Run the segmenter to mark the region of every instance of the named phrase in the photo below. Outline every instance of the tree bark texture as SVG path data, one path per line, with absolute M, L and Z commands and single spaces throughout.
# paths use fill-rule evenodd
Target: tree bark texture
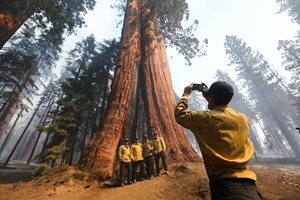
M 170 71 L 167 59 L 164 41 L 159 29 L 159 27 L 155 19 L 148 20 L 148 16 L 144 16 L 147 22 L 142 23 L 145 27 L 143 32 L 142 45 L 142 70 L 144 85 L 142 85 L 142 91 L 146 104 L 147 116 L 150 127 L 148 127 L 151 131 L 155 132 L 164 137 L 165 140 L 168 147 L 168 158 L 175 160 L 179 160 L 186 159 L 190 160 L 195 158 L 196 154 L 189 142 L 183 130 L 176 122 L 173 114 L 176 103 L 175 94 L 173 88 Z
M 131 0 L 127 5 L 127 10 L 124 24 L 118 64 L 116 68 L 107 110 L 102 129 L 90 142 L 85 152 L 82 156 L 78 166 L 81 168 L 95 170 L 105 179 L 111 177 L 113 174 L 113 169 L 115 161 L 116 151 L 123 132 L 125 118 L 129 110 L 129 106 L 133 104 L 132 101 L 136 95 L 131 93 L 136 90 L 136 89 L 140 56 L 140 36 L 139 7 L 138 0 Z
M 114 78 L 102 129 L 91 141 L 88 146 L 79 163 L 79 167 L 86 170 L 97 171 L 100 176 L 104 179 L 111 178 L 114 174 L 117 161 L 116 153 L 122 139 L 128 137 L 133 140 L 137 136 L 142 137 L 146 133 L 150 138 L 155 131 L 166 140 L 167 147 L 168 162 L 176 160 L 196 160 L 199 158 L 187 139 L 182 128 L 176 122 L 173 116 L 174 109 L 176 102 L 171 79 L 164 43 L 156 22 L 155 18 L 150 18 L 146 11 L 142 9 L 141 0 L 128 0 L 127 7 L 122 34 L 121 46 L 118 65 L 115 71 Z
M 21 13 L 23 14 L 19 16 L 15 15 L 17 13 L 11 13 L 8 11 L 4 10 L 5 8 L 0 7 L 0 49 L 2 49 L 2 48 L 5 44 L 12 36 L 22 25 L 29 17 L 31 15 L 29 14 Z

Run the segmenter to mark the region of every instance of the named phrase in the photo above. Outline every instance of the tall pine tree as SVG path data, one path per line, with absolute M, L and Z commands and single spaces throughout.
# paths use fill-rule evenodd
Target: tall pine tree
M 280 148 L 285 149 L 284 156 L 288 155 L 291 150 L 297 158 L 300 156 L 300 143 L 298 135 L 293 134 L 294 124 L 297 118 L 294 114 L 295 111 L 293 106 L 291 106 L 287 93 L 279 83 L 279 81 L 272 72 L 270 65 L 263 56 L 258 52 L 253 51 L 250 47 L 247 46 L 245 42 L 235 36 L 226 36 L 225 44 L 225 49 L 230 61 L 230 65 L 233 65 L 238 73 L 239 78 L 243 80 L 243 87 L 248 89 L 251 100 L 254 101 L 255 111 L 260 118 L 264 123 L 264 131 L 266 131 L 274 136 L 276 140 L 281 141 Z

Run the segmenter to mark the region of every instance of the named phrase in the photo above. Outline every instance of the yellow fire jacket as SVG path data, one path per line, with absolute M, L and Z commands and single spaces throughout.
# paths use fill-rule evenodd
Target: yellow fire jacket
M 249 123 L 248 118 L 244 115 L 227 106 L 219 106 L 210 111 L 194 111 L 188 110 L 188 96 L 183 96 L 179 101 L 175 109 L 175 117 L 177 122 L 184 127 L 190 129 L 194 134 L 200 147 L 208 176 L 211 181 L 223 178 L 248 178 L 256 180 L 256 176 L 254 172 L 250 171 L 247 166 L 248 161 L 249 161 L 254 153 L 254 149 L 249 138 Z
M 154 154 L 157 154 L 161 152 L 161 151 L 165 151 L 166 149 L 166 145 L 162 137 L 157 137 L 156 141 L 155 139 L 153 139 L 154 147 Z
M 143 145 L 140 143 L 135 143 L 131 145 L 131 155 L 132 161 L 138 161 L 143 160 Z
M 131 162 L 131 158 L 130 157 L 131 153 L 131 149 L 130 146 L 122 145 L 119 147 L 119 157 L 121 161 L 129 163 L 127 162 Z
M 153 141 L 149 140 L 145 143 L 143 143 L 143 157 L 148 157 L 153 155 L 154 145 L 153 146 Z

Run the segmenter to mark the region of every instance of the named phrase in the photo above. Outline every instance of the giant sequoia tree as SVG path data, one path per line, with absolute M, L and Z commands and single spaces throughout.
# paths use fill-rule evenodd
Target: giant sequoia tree
M 164 38 L 162 32 L 169 33 L 166 37 L 170 45 L 177 45 L 180 52 L 189 58 L 197 54 L 198 48 L 198 40 L 192 37 L 190 26 L 187 30 L 182 29 L 181 22 L 184 17 L 188 16 L 187 5 L 184 0 L 161 1 L 145 0 L 128 0 L 127 2 L 118 63 L 112 85 L 112 89 L 102 129 L 91 141 L 81 159 L 79 166 L 84 169 L 97 171 L 103 179 L 113 176 L 116 163 L 116 151 L 121 139 L 125 137 L 133 138 L 147 134 L 151 137 L 154 132 L 162 136 L 166 140 L 169 160 L 188 160 L 197 159 L 198 157 L 186 137 L 182 128 L 178 126 L 173 116 L 173 112 L 176 101 L 171 79 L 165 48 Z

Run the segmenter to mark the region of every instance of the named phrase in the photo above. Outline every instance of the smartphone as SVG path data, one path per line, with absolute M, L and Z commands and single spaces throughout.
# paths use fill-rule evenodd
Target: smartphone
M 192 89 L 193 90 L 195 90 L 202 91 L 203 87 L 203 83 L 199 84 L 193 84 Z

